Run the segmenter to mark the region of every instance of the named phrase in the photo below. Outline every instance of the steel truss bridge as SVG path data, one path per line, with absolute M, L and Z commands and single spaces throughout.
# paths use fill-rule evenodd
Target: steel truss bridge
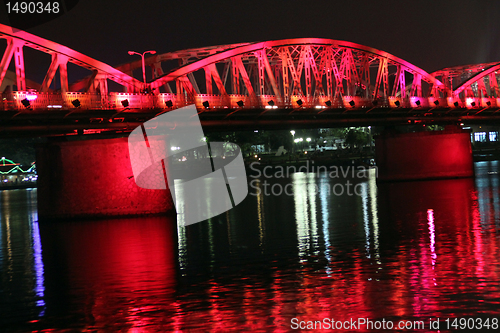
M 0 86 L 5 87 L 0 105 L 0 136 L 73 134 L 110 132 L 127 132 L 156 115 L 188 105 L 196 105 L 203 125 L 215 129 L 278 127 L 288 126 L 349 126 L 386 124 L 405 124 L 413 122 L 494 122 L 500 119 L 500 93 L 498 85 L 500 62 L 453 67 L 430 73 L 404 60 L 383 51 L 350 42 L 327 39 L 306 38 L 235 44 L 192 49 L 154 55 L 146 59 L 146 66 L 151 69 L 152 79 L 145 84 L 132 76 L 133 71 L 142 67 L 141 59 L 115 68 L 62 45 L 5 25 L 0 25 L 0 38 L 6 41 L 0 67 Z M 43 80 L 38 81 L 25 70 L 25 61 L 32 61 L 46 70 Z M 68 81 L 68 64 L 86 70 L 88 74 L 73 82 Z M 26 48 L 38 51 L 41 59 L 23 56 Z M 50 55 L 52 61 L 45 63 L 44 53 Z

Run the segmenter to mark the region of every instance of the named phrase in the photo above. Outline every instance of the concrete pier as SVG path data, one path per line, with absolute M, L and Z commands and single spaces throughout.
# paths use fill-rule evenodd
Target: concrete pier
M 385 133 L 375 138 L 376 156 L 376 161 L 378 168 L 378 180 L 383 181 L 438 179 L 472 177 L 474 173 L 472 152 L 470 140 L 470 132 L 455 127 L 451 127 L 441 131 L 431 131 L 411 133 L 401 133 L 397 134 Z
M 38 212 L 40 220 L 49 219 L 87 218 L 122 216 L 133 216 L 157 214 L 175 212 L 169 190 L 158 190 L 144 189 L 137 186 L 134 179 L 130 161 L 127 138 L 106 139 L 73 141 L 52 141 L 37 148 L 38 196 Z

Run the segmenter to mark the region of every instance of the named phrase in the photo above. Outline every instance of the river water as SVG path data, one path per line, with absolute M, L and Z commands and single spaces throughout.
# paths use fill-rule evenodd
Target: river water
M 372 331 L 379 325 L 404 323 L 415 327 L 422 320 L 425 329 L 406 331 L 438 331 L 430 322 L 438 319 L 442 330 L 464 318 L 475 318 L 471 325 L 486 324 L 493 332 L 500 315 L 500 162 L 475 162 L 476 179 L 463 179 L 377 184 L 374 172 L 370 172 L 367 179 L 351 179 L 358 193 L 333 191 L 335 183 L 346 182 L 323 173 L 295 173 L 286 178 L 275 176 L 253 182 L 250 195 L 236 208 L 210 220 L 187 226 L 178 226 L 173 218 L 165 217 L 38 223 L 36 189 L 0 191 L 0 331 L 17 332 L 40 330 L 149 332 L 154 331 L 184 331 L 201 332 L 216 331 L 286 332 L 321 324 L 322 328 L 348 321 L 356 325 L 338 331 Z M 265 181 L 275 193 L 263 192 Z M 290 191 L 278 193 L 279 185 Z M 367 324 L 358 325 L 363 318 Z

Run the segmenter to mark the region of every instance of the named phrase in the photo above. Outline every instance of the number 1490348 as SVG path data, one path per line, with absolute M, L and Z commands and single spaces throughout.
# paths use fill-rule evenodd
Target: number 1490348
M 38 1 L 40 2 L 7 2 L 6 5 L 8 14 L 14 13 L 17 14 L 40 14 L 44 13 L 47 14 L 51 14 L 51 13 L 55 14 L 59 13 L 61 9 L 59 2 L 44 2 Z

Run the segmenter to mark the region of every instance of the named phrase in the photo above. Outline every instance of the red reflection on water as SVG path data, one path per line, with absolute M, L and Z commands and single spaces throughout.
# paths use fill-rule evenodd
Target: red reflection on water
M 334 236 L 328 251 L 332 258 L 314 257 L 326 263 L 321 266 L 305 255 L 296 258 L 294 265 L 266 267 L 270 272 L 253 271 L 253 276 L 239 276 L 235 274 L 229 277 L 205 272 L 217 267 L 217 262 L 196 262 L 197 279 L 181 276 L 180 283 L 194 282 L 174 296 L 174 259 L 177 249 L 173 237 L 164 221 L 149 220 L 144 223 L 112 222 L 62 226 L 59 233 L 65 237 L 57 241 L 59 251 L 66 254 L 72 290 L 77 290 L 85 297 L 84 302 L 90 328 L 136 329 L 149 328 L 167 331 L 264 331 L 289 332 L 292 318 L 314 321 L 326 318 L 341 321 L 360 318 L 397 320 L 426 319 L 439 316 L 454 317 L 466 303 L 472 317 L 475 313 L 474 298 L 460 298 L 462 294 L 483 294 L 498 298 L 500 294 L 498 287 L 490 282 L 500 280 L 500 270 L 488 268 L 487 263 L 495 262 L 500 255 L 494 239 L 496 233 L 483 233 L 472 179 L 460 180 L 388 184 L 380 186 L 378 206 L 378 226 L 370 229 L 371 251 L 375 251 L 375 239 L 381 256 L 367 256 L 365 243 L 336 245 Z M 192 241 L 191 233 L 186 233 L 186 242 Z M 361 326 L 356 331 L 371 331 Z M 253 264 L 250 252 L 248 264 Z M 305 206 L 305 212 L 314 211 Z
M 271 330 L 278 332 L 290 331 L 292 317 L 308 321 L 322 321 L 325 317 L 337 321 L 348 321 L 352 318 L 389 319 L 394 321 L 424 318 L 427 325 L 429 317 L 442 315 L 442 311 L 456 309 L 459 305 L 456 296 L 457 292 L 488 292 L 484 288 L 495 289 L 491 285 L 472 282 L 460 275 L 468 274 L 470 267 L 476 267 L 471 277 L 477 280 L 498 281 L 499 275 L 497 271 L 487 271 L 484 267 L 485 262 L 483 241 L 473 199 L 474 183 L 471 179 L 444 181 L 401 183 L 382 186 L 379 222 L 381 255 L 379 261 L 366 257 L 364 248 L 350 250 L 341 260 L 334 258 L 345 249 L 332 247 L 329 252 L 334 256 L 323 271 L 309 269 L 307 260 L 301 260 L 302 268 L 300 273 L 292 274 L 278 270 L 273 273 L 270 284 L 257 280 L 250 283 L 235 282 L 235 285 L 227 285 L 211 280 L 207 289 L 209 304 L 207 308 L 188 313 L 191 321 L 205 325 L 184 324 L 189 328 L 201 328 L 210 331 L 242 330 L 253 331 Z M 395 247 L 389 258 L 383 251 L 389 247 Z M 370 331 L 365 327 L 358 327 L 357 331 Z M 181 302 L 181 307 L 187 308 L 187 304 Z
M 171 303 L 172 288 L 175 283 L 175 271 L 177 250 L 174 220 L 163 217 L 149 218 L 123 219 L 89 222 L 77 222 L 50 224 L 42 228 L 42 242 L 44 246 L 44 257 L 59 257 L 63 259 L 54 266 L 66 266 L 67 278 L 71 292 L 77 295 L 70 295 L 73 300 L 77 299 L 80 303 L 76 305 L 86 316 L 85 321 L 90 327 L 101 328 L 110 327 L 131 329 L 145 327 L 152 324 L 158 325 L 158 312 Z

